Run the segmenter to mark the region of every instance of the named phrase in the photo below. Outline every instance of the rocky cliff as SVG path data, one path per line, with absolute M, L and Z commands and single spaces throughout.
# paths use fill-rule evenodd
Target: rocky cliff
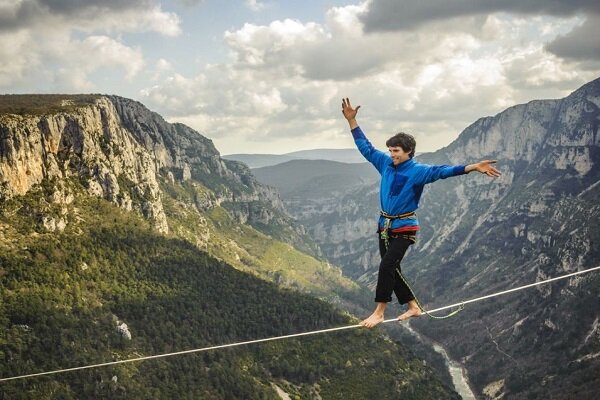
M 179 183 L 192 179 L 201 181 L 211 190 L 197 197 L 196 206 L 204 211 L 218 205 L 237 205 L 230 211 L 239 221 L 260 224 L 282 223 L 286 219 L 279 196 L 273 189 L 256 182 L 246 165 L 233 161 L 223 160 L 211 141 L 185 125 L 168 123 L 159 115 L 152 112 L 138 102 L 115 96 L 28 96 L 10 95 L 1 97 L 0 134 L 0 200 L 24 194 L 45 179 L 53 183 L 56 201 L 66 201 L 73 196 L 65 182 L 74 179 L 83 184 L 89 194 L 102 197 L 128 210 L 134 209 L 153 221 L 160 231 L 167 232 L 169 228 L 166 219 L 159 186 L 160 177 Z M 31 104 L 35 99 L 41 106 L 36 109 L 29 107 L 21 109 L 14 104 Z
M 420 216 L 425 227 L 418 245 L 408 261 L 408 269 L 418 289 L 432 306 L 481 295 L 600 265 L 599 227 L 600 138 L 598 134 L 600 119 L 600 80 L 595 80 L 562 100 L 536 101 L 513 107 L 493 117 L 481 119 L 469 127 L 447 148 L 423 158 L 424 162 L 466 163 L 486 158 L 498 160 L 504 176 L 493 181 L 482 176 L 469 176 L 436 183 L 423 196 Z M 599 279 L 597 273 L 546 286 L 541 286 L 533 291 L 484 303 L 465 313 L 459 326 L 450 322 L 433 325 L 418 321 L 416 327 L 448 346 L 453 355 L 463 360 L 475 385 L 490 398 L 509 397 L 593 398 L 594 388 L 600 386 L 600 337 L 596 322 L 600 316 Z M 464 340 L 464 332 L 469 332 L 469 340 Z

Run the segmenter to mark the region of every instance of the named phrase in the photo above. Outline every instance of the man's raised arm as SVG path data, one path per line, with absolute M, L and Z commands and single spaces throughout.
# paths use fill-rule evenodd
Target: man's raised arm
M 356 120 L 356 116 L 358 111 L 360 107 L 360 105 L 353 109 L 350 103 L 349 98 L 346 98 L 342 100 L 342 111 L 344 116 L 347 120 L 350 126 L 351 130 L 359 126 Z

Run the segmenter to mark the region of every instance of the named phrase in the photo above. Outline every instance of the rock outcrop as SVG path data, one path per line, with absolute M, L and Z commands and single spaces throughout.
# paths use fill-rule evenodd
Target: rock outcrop
M 482 295 L 596 266 L 600 260 L 599 234 L 600 156 L 600 79 L 596 79 L 564 99 L 537 101 L 513 107 L 495 116 L 481 119 L 469 127 L 448 147 L 423 158 L 423 162 L 456 164 L 486 159 L 497 159 L 503 176 L 493 180 L 483 176 L 469 176 L 437 182 L 427 189 L 422 199 L 423 208 L 419 215 L 424 227 L 414 254 L 407 258 L 406 269 L 417 290 L 432 307 Z M 448 346 L 453 356 L 464 361 L 472 381 L 481 392 L 496 382 L 503 382 L 502 392 L 511 398 L 591 398 L 590 386 L 599 385 L 600 359 L 589 356 L 598 353 L 600 337 L 593 341 L 585 340 L 600 312 L 598 306 L 598 276 L 593 274 L 538 287 L 531 292 L 500 298 L 478 305 L 476 310 L 461 317 L 461 323 L 432 327 L 418 320 L 414 327 Z M 470 340 L 463 340 L 467 331 Z
M 65 182 L 73 179 L 82 184 L 90 195 L 102 197 L 128 210 L 136 210 L 153 221 L 157 229 L 165 233 L 169 229 L 161 198 L 160 179 L 182 182 L 192 179 L 203 182 L 210 189 L 206 195 L 197 199 L 196 206 L 203 211 L 224 203 L 236 204 L 231 213 L 241 222 L 269 224 L 283 213 L 283 206 L 275 190 L 256 181 L 247 167 L 235 161 L 223 160 L 211 141 L 185 125 L 168 123 L 159 115 L 150 111 L 139 102 L 115 96 L 96 96 L 84 104 L 73 105 L 77 96 L 61 96 L 64 110 L 57 106 L 50 111 L 31 114 L 0 114 L 0 199 L 26 194 L 31 188 L 45 181 L 51 184 L 54 198 L 63 199 L 73 196 Z M 52 229 L 56 228 L 56 221 L 44 222 Z M 47 101 L 56 102 L 56 96 L 48 96 Z M 45 96 L 31 96 L 39 99 Z

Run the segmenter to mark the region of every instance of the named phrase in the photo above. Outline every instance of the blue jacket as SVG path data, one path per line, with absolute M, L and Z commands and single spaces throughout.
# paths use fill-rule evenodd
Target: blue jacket
M 351 131 L 356 145 L 363 156 L 372 163 L 381 175 L 380 194 L 380 209 L 390 215 L 397 215 L 415 211 L 418 207 L 424 186 L 437 180 L 465 174 L 465 165 L 454 166 L 442 165 L 429 165 L 417 163 L 413 158 L 394 166 L 390 155 L 374 148 L 360 128 L 356 127 Z M 418 219 L 414 218 L 393 220 L 390 228 L 395 232 L 410 231 L 415 231 L 419 229 Z M 384 217 L 379 218 L 379 231 L 384 227 Z

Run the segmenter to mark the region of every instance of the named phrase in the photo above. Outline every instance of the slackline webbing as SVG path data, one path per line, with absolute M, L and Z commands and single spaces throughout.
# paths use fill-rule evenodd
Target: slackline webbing
M 286 335 L 234 343 L 168 353 L 102 363 L 77 367 L 56 370 L 29 374 L 4 378 L 0 378 L 0 382 L 29 378 L 80 370 L 141 361 L 206 351 L 251 344 L 305 336 L 337 331 L 346 330 L 361 327 L 361 324 L 351 325 Z M 578 275 L 600 269 L 600 266 L 595 267 L 526 285 L 511 289 L 491 294 L 430 310 L 427 311 L 432 313 L 476 302 L 490 298 L 495 297 L 540 285 Z M 385 320 L 381 323 L 386 323 L 398 321 L 396 317 L 392 319 Z

